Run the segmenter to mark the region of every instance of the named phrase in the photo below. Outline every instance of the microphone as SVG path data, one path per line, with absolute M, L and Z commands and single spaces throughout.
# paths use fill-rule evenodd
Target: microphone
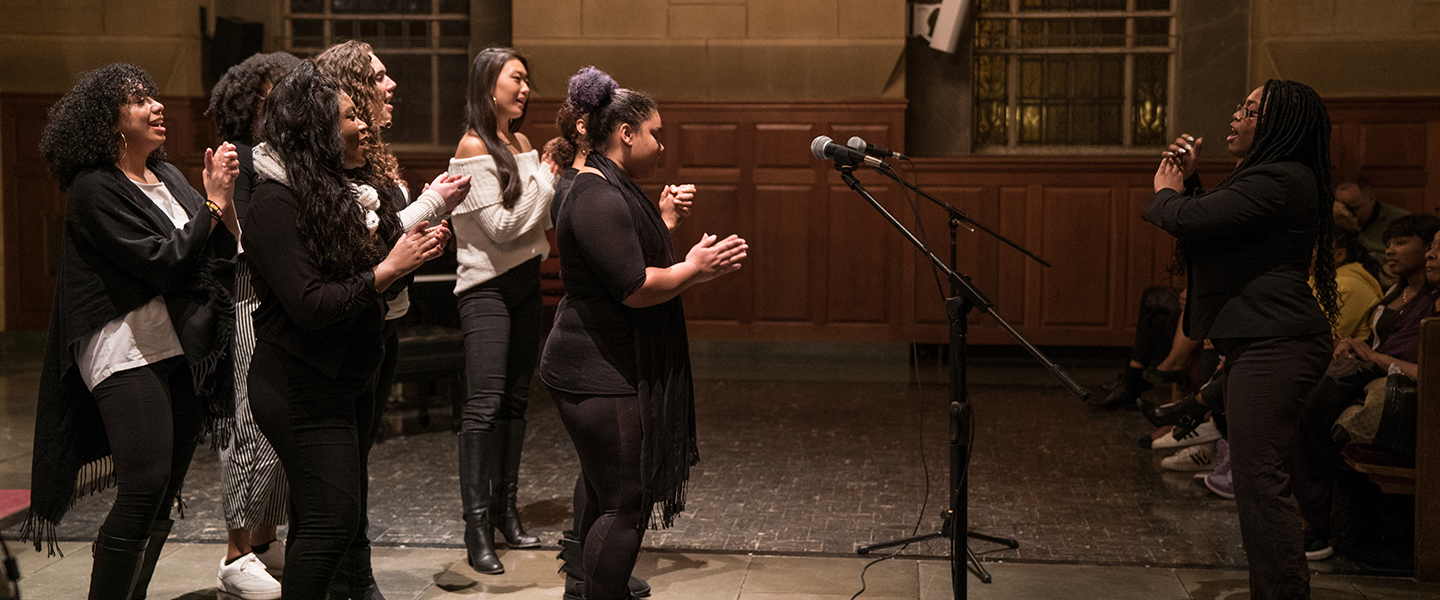
M 829 136 L 822 135 L 815 138 L 809 146 L 814 157 L 819 160 L 828 160 L 833 159 L 838 161 L 843 160 L 853 164 L 861 162 L 876 168 L 888 168 L 888 165 L 881 160 L 848 147 L 835 144 Z
M 861 138 L 857 136 L 852 136 L 847 143 L 848 147 L 858 152 L 882 159 L 895 158 L 905 160 L 909 158 L 899 152 L 894 152 L 887 148 L 867 143 Z

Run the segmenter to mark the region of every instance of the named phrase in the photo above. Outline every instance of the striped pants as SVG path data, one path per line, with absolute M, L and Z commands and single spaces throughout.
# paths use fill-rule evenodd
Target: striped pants
M 276 453 L 254 422 L 248 390 L 248 374 L 256 342 L 252 314 L 259 304 L 251 283 L 250 270 L 242 254 L 236 268 L 235 389 L 236 426 L 230 445 L 218 453 L 224 489 L 222 504 L 228 529 L 250 529 L 264 525 L 282 525 L 286 522 L 288 489 L 284 473 Z

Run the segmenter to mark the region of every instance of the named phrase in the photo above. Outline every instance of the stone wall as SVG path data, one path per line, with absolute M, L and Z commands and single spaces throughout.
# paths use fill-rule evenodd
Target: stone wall
M 532 83 L 539 97 L 562 97 L 566 79 L 582 66 L 594 65 L 613 74 L 622 85 L 651 92 L 660 99 L 753 100 L 795 100 L 905 97 L 902 59 L 908 9 L 903 0 L 529 0 L 514 3 L 514 45 L 528 56 L 532 66 Z
M 1364 96 L 1369 97 L 1440 96 L 1440 62 L 1434 58 L 1440 51 L 1440 0 L 1253 0 L 1253 35 L 1251 40 L 1250 77 L 1254 86 L 1272 78 L 1292 79 L 1309 84 L 1325 97 Z

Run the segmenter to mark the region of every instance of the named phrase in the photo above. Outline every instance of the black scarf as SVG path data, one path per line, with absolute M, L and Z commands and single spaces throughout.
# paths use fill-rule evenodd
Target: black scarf
M 694 413 L 694 397 L 685 320 L 681 299 L 677 297 L 655 306 L 630 310 L 635 333 L 637 388 L 641 409 L 642 440 L 641 459 L 645 503 L 650 507 L 647 525 L 657 528 L 671 527 L 676 514 L 683 511 L 690 467 L 699 462 Z M 647 267 L 667 268 L 676 263 L 671 236 L 656 206 L 648 199 L 635 181 L 618 165 L 600 153 L 591 152 L 585 164 L 600 171 L 608 182 L 617 188 L 629 206 Z

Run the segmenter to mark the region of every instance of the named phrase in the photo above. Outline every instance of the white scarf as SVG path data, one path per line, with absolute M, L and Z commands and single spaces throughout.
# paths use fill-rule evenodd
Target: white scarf
M 285 167 L 279 156 L 269 148 L 268 144 L 262 142 L 253 148 L 252 153 L 256 172 L 265 177 L 274 180 L 283 185 L 290 187 Z M 380 206 L 379 192 L 371 186 L 364 184 L 359 184 L 347 180 L 347 184 L 351 190 L 355 192 L 359 206 L 365 211 L 365 224 L 370 233 L 376 233 L 379 223 L 379 218 L 376 212 Z

